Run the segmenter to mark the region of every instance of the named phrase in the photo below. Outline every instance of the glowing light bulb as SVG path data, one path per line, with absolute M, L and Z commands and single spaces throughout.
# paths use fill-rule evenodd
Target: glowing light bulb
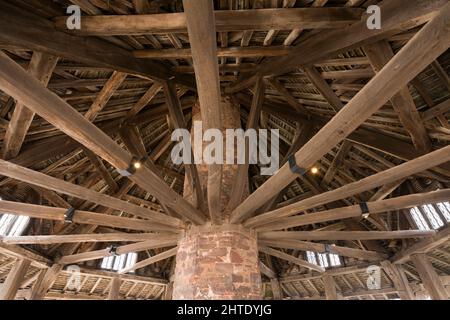
M 313 167 L 311 170 L 311 173 L 315 175 L 316 174 L 318 174 L 319 170 L 317 167 Z
M 135 162 L 134 165 L 135 169 L 140 169 L 141 167 L 141 163 L 139 162 Z

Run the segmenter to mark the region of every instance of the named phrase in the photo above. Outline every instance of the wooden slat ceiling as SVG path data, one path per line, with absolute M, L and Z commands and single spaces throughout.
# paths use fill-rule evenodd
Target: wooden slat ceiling
M 41 80 L 53 92 L 108 136 L 111 142 L 132 153 L 123 130 L 133 130 L 138 143 L 144 148 L 160 178 L 158 183 L 182 198 L 185 170 L 170 161 L 171 142 L 169 138 L 174 127 L 169 112 L 178 98 L 186 123 L 191 123 L 191 109 L 200 94 L 195 87 L 195 51 L 191 51 L 186 19 L 181 0 L 122 0 L 118 1 L 90 0 L 25 1 L 17 0 L 14 4 L 0 3 L 0 51 Z M 276 66 L 302 48 L 323 37 L 334 35 L 347 42 L 368 5 L 382 3 L 375 0 L 215 0 L 214 4 L 216 23 L 220 88 L 241 104 L 242 124 L 255 117 L 251 113 L 252 100 L 257 91 L 253 85 L 243 86 L 247 80 L 263 74 L 265 89 L 258 124 L 259 128 L 280 129 L 282 158 L 301 149 L 301 135 L 314 135 L 355 97 L 379 73 L 381 68 L 415 36 L 432 16 L 425 12 L 413 23 L 407 23 L 384 34 L 375 41 L 359 41 L 303 59 L 307 64 L 293 62 L 282 71 L 265 72 L 270 65 Z M 400 93 L 364 120 L 353 133 L 314 162 L 319 174 L 294 178 L 267 211 L 271 211 L 347 185 L 400 165 L 420 156 L 448 146 L 450 141 L 450 52 L 447 48 L 401 89 Z M 3 200 L 60 208 L 68 208 L 132 219 L 142 210 L 179 217 L 149 190 L 122 177 L 110 163 L 85 148 L 38 114 L 19 114 L 21 104 L 0 90 L 0 141 L 3 159 L 22 167 L 122 200 L 129 210 L 118 205 L 108 209 L 99 201 L 66 192 L 62 185 L 58 190 L 3 176 L 0 180 L 0 196 Z M 348 194 L 331 203 L 321 202 L 308 207 L 303 212 L 312 213 L 374 201 L 450 188 L 450 163 L 445 160 L 396 180 Z M 347 299 L 394 299 L 403 294 L 387 274 L 383 273 L 382 289 L 369 293 L 366 288 L 365 258 L 343 257 L 343 266 L 330 269 L 340 297 Z M 287 260 L 261 253 L 261 261 L 278 274 L 283 297 L 287 299 L 323 299 L 326 295 L 321 275 Z M 124 280 L 120 288 L 120 296 L 125 299 L 163 299 L 175 259 L 170 258 L 141 269 Z M 99 270 L 98 260 L 80 263 L 83 268 L 82 288 L 75 292 L 65 288 L 67 272 L 57 273 L 46 299 L 106 299 L 114 273 Z M 389 231 L 418 229 L 402 207 L 361 220 L 328 221 L 294 227 L 290 231 L 332 230 Z M 65 235 L 81 233 L 133 233 L 132 228 L 108 226 L 66 225 L 59 219 L 33 218 L 27 231 L 27 235 Z M 385 259 L 395 257 L 420 240 L 414 236 L 410 239 L 359 241 L 338 241 L 338 245 L 365 252 L 374 251 Z M 75 246 L 64 244 L 30 244 L 21 246 L 53 262 L 57 257 L 105 249 L 111 242 L 88 242 Z M 438 246 L 427 246 L 426 254 L 445 286 L 450 286 L 450 249 L 446 225 Z M 86 17 L 85 29 L 69 31 L 64 28 L 65 7 L 72 4 L 79 5 Z M 30 297 L 32 287 L 44 266 L 33 263 L 20 287 L 18 298 Z M 0 252 L 0 283 L 5 280 L 16 259 L 24 257 L 22 252 L 13 254 L 10 248 Z M 423 292 L 423 285 L 417 270 L 409 260 L 401 264 L 414 292 Z M 251 191 L 255 193 L 267 180 L 256 165 L 250 165 L 249 172 Z M 140 246 L 139 261 L 164 252 L 167 248 Z M 285 246 L 282 253 L 304 259 L 304 251 Z M 265 275 L 264 286 L 268 299 L 273 297 L 270 279 Z M 445 1 L 429 1 L 429 11 L 435 13 Z M 6 28 L 9 20 L 15 21 L 14 30 Z M 137 14 L 142 23 L 130 24 Z M 163 279 L 156 285 L 149 277 Z M 72 46 L 63 45 L 71 39 L 76 42 Z M 172 101 L 165 100 L 169 89 Z M 196 217 L 194 209 L 188 218 Z

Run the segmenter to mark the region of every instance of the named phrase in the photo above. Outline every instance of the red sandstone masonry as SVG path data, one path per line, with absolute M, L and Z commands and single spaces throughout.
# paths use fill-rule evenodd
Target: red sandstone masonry
M 258 259 L 258 252 L 256 235 L 240 226 L 226 225 L 222 226 L 212 226 L 194 227 L 190 229 L 179 243 L 179 250 L 177 256 L 173 296 L 173 300 L 232 300 L 236 299 L 255 300 L 262 298 L 261 281 Z

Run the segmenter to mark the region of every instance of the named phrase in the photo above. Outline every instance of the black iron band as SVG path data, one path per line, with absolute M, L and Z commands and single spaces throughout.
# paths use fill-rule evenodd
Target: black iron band
M 65 222 L 67 223 L 71 223 L 69 224 L 73 223 L 73 218 L 75 214 L 76 210 L 76 209 L 72 207 L 68 209 L 64 216 Z
M 363 202 L 359 204 L 360 208 L 361 208 L 361 212 L 364 218 L 367 218 L 369 216 L 370 212 L 368 206 L 366 202 Z
M 116 245 L 112 245 L 109 249 L 109 253 L 113 256 L 120 256 L 117 253 L 118 246 Z
M 331 253 L 332 252 L 331 247 L 332 249 L 332 245 L 328 244 L 325 244 L 325 253 Z
M 299 167 L 296 162 L 295 155 L 290 155 L 292 156 L 289 156 L 288 160 L 291 172 L 302 176 L 305 175 L 306 171 L 306 169 Z

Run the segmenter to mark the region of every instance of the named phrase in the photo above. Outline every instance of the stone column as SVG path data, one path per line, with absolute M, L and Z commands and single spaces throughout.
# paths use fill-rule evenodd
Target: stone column
M 173 300 L 226 300 L 231 299 L 254 300 L 262 298 L 261 281 L 259 266 L 258 251 L 256 234 L 240 225 L 228 225 L 230 211 L 227 207 L 238 169 L 237 165 L 224 165 L 221 202 L 223 210 L 223 225 L 215 226 L 208 224 L 204 226 L 192 226 L 185 233 L 178 245 L 178 251 L 174 279 Z M 240 113 L 239 106 L 224 98 L 221 104 L 222 119 L 224 138 L 226 129 L 232 129 L 241 128 Z M 206 189 L 208 173 L 208 165 L 201 164 L 197 166 L 202 187 L 206 199 Z M 192 190 L 186 180 L 184 194 L 185 198 L 193 202 Z M 193 121 L 201 121 L 200 108 L 198 104 L 193 108 Z M 244 197 L 248 195 L 248 186 L 246 186 Z
M 261 279 L 258 260 L 258 251 L 256 234 L 240 226 L 232 225 L 192 227 L 179 243 L 179 249 L 177 257 L 173 296 L 173 300 L 252 300 L 261 299 Z

